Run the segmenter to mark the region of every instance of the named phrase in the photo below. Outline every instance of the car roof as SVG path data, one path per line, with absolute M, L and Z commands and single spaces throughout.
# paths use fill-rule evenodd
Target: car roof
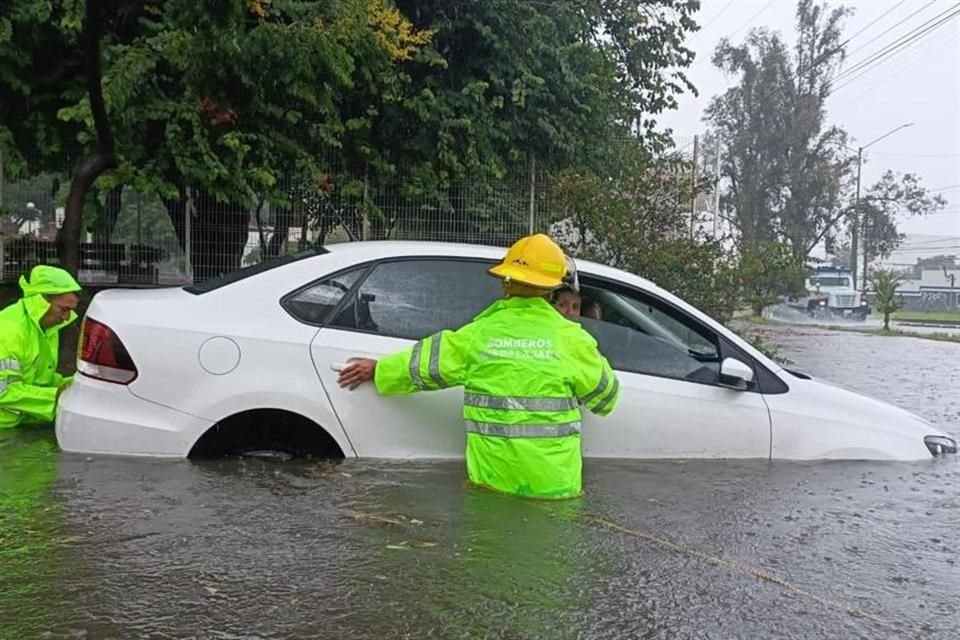
M 474 244 L 446 242 L 388 240 L 380 241 L 364 241 L 348 242 L 325 245 L 325 250 L 360 261 L 380 259 L 390 257 L 440 256 L 454 256 L 500 260 L 508 248 Z M 593 275 L 621 280 L 634 280 L 649 288 L 661 290 L 655 283 L 634 274 L 598 263 L 577 258 L 576 262 L 578 270 L 585 269 Z

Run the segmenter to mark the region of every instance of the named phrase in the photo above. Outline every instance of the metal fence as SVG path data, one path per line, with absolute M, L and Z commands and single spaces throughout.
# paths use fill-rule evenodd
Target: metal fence
M 318 243 L 325 244 L 355 240 L 396 239 L 447 241 L 502 246 L 531 231 L 545 230 L 559 216 L 548 181 L 532 162 L 519 167 L 502 179 L 462 180 L 439 188 L 420 185 L 408 170 L 395 171 L 386 176 L 335 171 L 323 182 L 308 185 L 289 183 L 284 203 L 259 200 L 245 205 L 217 202 L 197 189 L 186 189 L 182 200 L 164 202 L 156 193 L 141 193 L 128 186 L 99 193 L 84 213 L 84 236 L 81 240 L 81 282 L 94 285 L 155 286 L 188 284 Z M 57 263 L 56 236 L 63 220 L 69 176 L 48 174 L 29 176 L 4 176 L 0 170 L 0 281 L 13 281 L 37 263 Z

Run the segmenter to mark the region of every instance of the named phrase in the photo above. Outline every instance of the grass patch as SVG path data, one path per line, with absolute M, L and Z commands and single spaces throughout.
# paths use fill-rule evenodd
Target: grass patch
M 960 326 L 960 311 L 927 312 L 923 311 L 899 310 L 891 315 L 892 319 L 905 322 L 921 322 L 937 324 L 947 324 Z
M 923 333 L 900 329 L 896 329 L 886 330 L 882 328 L 866 327 L 862 328 L 831 325 L 816 325 L 822 328 L 838 331 L 843 331 L 888 337 L 907 337 L 931 340 L 935 341 L 960 343 L 960 334 L 941 332 Z
M 797 323 L 780 319 L 751 316 L 737 320 L 754 325 L 781 326 L 787 326 L 824 329 L 836 331 L 857 333 L 885 337 L 907 337 L 945 342 L 960 343 L 960 333 L 938 332 L 925 333 L 913 331 L 906 329 L 897 329 L 885 330 L 881 327 L 840 325 L 834 325 L 827 323 Z M 748 329 L 737 330 L 741 336 L 751 341 L 752 336 L 748 335 Z M 762 347 L 757 347 L 762 351 Z

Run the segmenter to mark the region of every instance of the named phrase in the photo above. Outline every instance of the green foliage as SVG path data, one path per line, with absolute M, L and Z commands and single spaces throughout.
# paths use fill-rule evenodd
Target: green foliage
M 186 187 L 194 188 L 200 221 L 219 221 L 213 204 L 249 206 L 263 198 L 272 205 L 296 209 L 313 197 L 319 175 L 369 176 L 371 188 L 362 205 L 374 217 L 378 233 L 388 231 L 397 221 L 391 206 L 405 198 L 430 198 L 439 203 L 425 217 L 454 216 L 466 226 L 485 227 L 489 212 L 515 208 L 522 190 L 488 190 L 473 209 L 461 206 L 468 179 L 502 177 L 533 155 L 542 171 L 581 162 L 597 168 L 606 164 L 607 141 L 634 129 L 651 149 L 666 141 L 653 133 L 653 115 L 675 105 L 675 94 L 690 88 L 682 72 L 693 56 L 682 44 L 698 4 L 692 0 L 658 0 L 640 5 L 626 0 L 535 2 L 448 2 L 444 0 L 342 0 L 295 2 L 260 0 L 195 1 L 97 0 L 103 20 L 101 42 L 104 97 L 118 165 L 100 178 L 95 188 L 103 192 L 122 184 L 162 198 L 177 223 Z M 0 145 L 8 149 L 7 160 L 35 171 L 47 166 L 68 174 L 96 139 L 78 42 L 85 9 L 82 0 L 9 0 L 0 11 Z M 100 220 L 112 216 L 94 200 L 90 206 Z
M 904 237 L 898 230 L 897 216 L 922 216 L 934 213 L 946 206 L 947 200 L 941 195 L 932 196 L 920 183 L 920 179 L 911 173 L 899 176 L 888 170 L 877 183 L 872 186 L 861 200 L 859 213 L 861 228 L 861 246 L 867 258 L 886 258 L 899 247 Z
M 828 11 L 825 5 L 815 5 L 812 0 L 800 0 L 796 13 L 797 42 L 792 55 L 780 36 L 761 29 L 752 31 L 744 45 L 735 46 L 726 40 L 720 41 L 713 62 L 727 73 L 739 76 L 739 83 L 711 102 L 706 115 L 725 147 L 721 169 L 728 186 L 722 198 L 723 205 L 740 230 L 742 245 L 748 249 L 754 244 L 782 240 L 788 243 L 796 257 L 803 259 L 845 213 L 841 197 L 845 180 L 849 177 L 852 161 L 844 148 L 847 136 L 840 128 L 827 126 L 825 104 L 834 74 L 844 57 L 841 23 L 848 10 L 841 8 Z
M 760 331 L 753 331 L 743 330 L 738 332 L 741 337 L 749 342 L 750 344 L 764 355 L 780 365 L 785 366 L 792 364 L 790 359 L 782 355 L 776 345 L 767 341 L 766 337 Z
M 900 278 L 891 271 L 883 270 L 878 270 L 872 274 L 870 281 L 873 287 L 875 295 L 875 309 L 884 315 L 884 330 L 889 330 L 890 315 L 902 307 L 902 301 L 897 295 L 897 290 L 902 281 Z
M 740 257 L 739 270 L 740 282 L 745 298 L 755 316 L 761 316 L 764 308 L 777 302 L 781 296 L 798 293 L 802 290 L 805 276 L 803 262 L 794 255 L 790 248 L 781 243 L 769 242 L 756 245 L 744 251 Z
M 616 151 L 617 163 L 604 175 L 585 168 L 562 171 L 557 176 L 556 196 L 561 205 L 560 218 L 553 228 L 554 237 L 573 255 L 616 266 L 649 279 L 721 321 L 729 320 L 739 304 L 739 286 L 735 262 L 720 241 L 689 237 L 689 214 L 686 209 L 691 194 L 682 163 L 670 158 L 654 158 L 632 143 L 624 142 Z

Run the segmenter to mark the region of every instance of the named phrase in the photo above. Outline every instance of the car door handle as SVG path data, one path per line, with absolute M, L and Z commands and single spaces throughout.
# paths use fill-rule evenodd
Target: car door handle
M 330 367 L 333 371 L 337 372 L 341 371 L 361 358 L 350 358 L 345 362 L 339 362 L 331 363 Z

